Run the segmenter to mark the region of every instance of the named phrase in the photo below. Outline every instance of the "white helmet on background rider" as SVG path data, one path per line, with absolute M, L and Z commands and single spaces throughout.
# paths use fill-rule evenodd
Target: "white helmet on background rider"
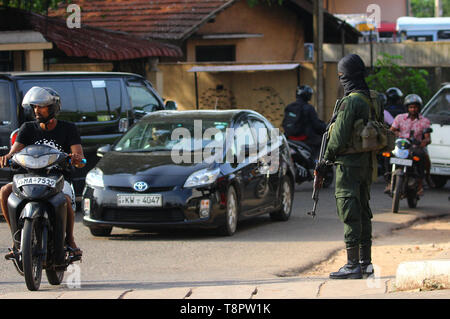
M 54 90 L 50 88 L 46 87 L 42 87 L 34 86 L 26 93 L 24 97 L 22 102 L 22 106 L 25 107 L 29 106 L 34 108 L 34 106 L 43 107 L 48 107 L 48 112 L 49 114 L 47 118 L 39 120 L 39 122 L 46 123 L 57 115 L 61 108 L 61 103 L 59 94 Z

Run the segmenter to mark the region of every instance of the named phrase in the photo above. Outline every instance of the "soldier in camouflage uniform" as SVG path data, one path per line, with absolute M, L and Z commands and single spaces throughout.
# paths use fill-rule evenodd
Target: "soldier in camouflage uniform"
M 364 63 L 358 55 L 350 54 L 341 59 L 338 65 L 338 74 L 345 95 L 337 105 L 337 117 L 331 132 L 324 159 L 319 165 L 325 165 L 325 161 L 332 162 L 336 165 L 336 180 L 335 193 L 338 216 L 344 224 L 344 239 L 347 251 L 347 264 L 337 271 L 330 274 L 330 278 L 335 279 L 360 278 L 364 275 L 369 275 L 373 273 L 373 267 L 371 263 L 371 249 L 372 227 L 371 223 L 372 213 L 369 205 L 370 193 L 370 186 L 373 179 L 374 169 L 377 165 L 374 152 L 348 152 L 352 147 L 352 137 L 355 121 L 361 118 L 368 121 L 370 106 L 366 101 L 370 101 L 370 91 L 364 79 L 365 73 Z

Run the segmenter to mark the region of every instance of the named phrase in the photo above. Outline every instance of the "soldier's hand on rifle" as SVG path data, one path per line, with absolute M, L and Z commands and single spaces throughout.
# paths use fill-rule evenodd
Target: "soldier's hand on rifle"
M 316 174 L 320 176 L 324 176 L 326 172 L 327 168 L 329 164 L 329 162 L 323 159 L 317 163 L 315 169 L 315 174 Z

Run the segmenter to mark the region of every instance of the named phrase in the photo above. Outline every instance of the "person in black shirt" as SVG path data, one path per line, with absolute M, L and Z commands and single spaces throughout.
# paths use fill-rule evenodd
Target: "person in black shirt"
M 16 153 L 23 149 L 25 146 L 35 144 L 44 144 L 55 148 L 70 155 L 72 163 L 75 167 L 84 167 L 82 161 L 84 157 L 79 134 L 75 125 L 69 122 L 58 120 L 55 118 L 61 107 L 60 97 L 53 89 L 49 88 L 33 87 L 26 93 L 21 106 L 32 106 L 37 121 L 23 123 L 19 130 L 18 135 L 9 153 L 0 157 L 0 167 L 5 167 L 9 159 Z M 65 174 L 65 181 L 63 191 L 66 197 L 68 214 L 66 233 L 66 241 L 72 253 L 75 257 L 73 260 L 77 260 L 81 259 L 82 252 L 76 245 L 73 234 L 75 210 L 75 197 L 73 188 L 69 182 L 71 182 L 71 175 Z M 12 191 L 12 182 L 2 187 L 0 191 L 0 203 L 2 212 L 9 226 L 10 224 L 7 203 L 8 198 Z M 13 258 L 13 252 L 9 252 L 4 258 Z
M 401 90 L 395 87 L 392 87 L 388 89 L 387 88 L 386 93 L 387 101 L 385 105 L 385 110 L 387 110 L 391 115 L 394 119 L 397 115 L 408 112 L 406 111 L 408 110 L 404 107 L 402 99 L 403 98 L 403 94 Z
M 323 133 L 325 132 L 326 124 L 319 119 L 316 111 L 313 106 L 308 103 L 312 96 L 313 92 L 312 88 L 307 85 L 302 85 L 296 88 L 296 101 L 293 102 L 286 106 L 284 113 L 284 118 L 282 124 L 285 134 L 287 138 L 296 141 L 301 141 L 307 144 L 312 149 L 314 160 L 318 155 Z

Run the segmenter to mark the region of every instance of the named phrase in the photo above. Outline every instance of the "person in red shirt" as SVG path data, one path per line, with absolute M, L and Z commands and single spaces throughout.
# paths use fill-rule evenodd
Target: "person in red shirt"
M 421 143 L 413 149 L 413 154 L 417 156 L 421 159 L 418 163 L 418 169 L 419 173 L 418 186 L 419 186 L 418 195 L 423 195 L 423 179 L 425 175 L 425 170 L 429 171 L 430 161 L 427 153 L 426 146 L 431 143 L 430 133 L 424 133 L 425 129 L 430 128 L 430 121 L 426 118 L 419 114 L 420 110 L 423 105 L 422 99 L 416 94 L 408 94 L 404 100 L 404 105 L 407 109 L 409 113 L 400 114 L 396 116 L 392 124 L 391 129 L 396 135 L 398 137 L 415 139 Z M 412 132 L 414 136 L 410 136 Z

